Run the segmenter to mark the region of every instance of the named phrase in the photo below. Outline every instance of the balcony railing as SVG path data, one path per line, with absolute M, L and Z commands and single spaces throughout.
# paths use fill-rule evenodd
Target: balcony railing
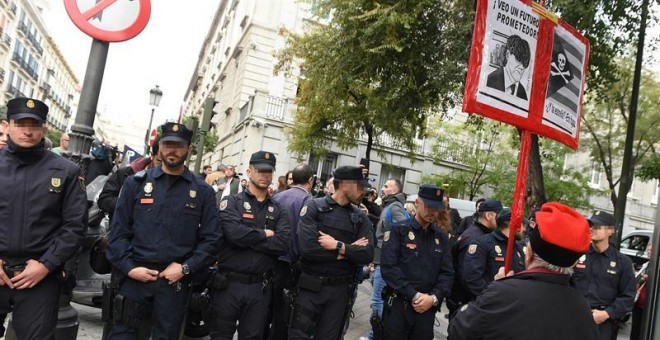
M 43 54 L 43 49 L 40 44 L 37 40 L 35 35 L 32 34 L 27 26 L 24 22 L 20 21 L 17 27 L 17 28 L 19 32 L 23 33 L 26 38 L 35 49 L 39 55 L 40 56 L 44 55 Z
M 14 53 L 12 57 L 12 61 L 16 62 L 26 73 L 36 81 L 38 81 L 38 75 L 36 71 L 28 64 L 28 62 L 17 53 Z
M 11 96 L 16 97 L 28 97 L 24 94 L 17 88 L 11 84 L 8 84 L 6 88 L 6 92 L 10 94 Z
M 5 75 L 6 71 L 4 69 L 0 68 L 0 82 L 4 82 L 5 78 Z
M 6 34 L 5 33 L 0 42 L 0 43 L 8 48 L 11 46 L 12 38 L 8 35 Z
M 17 11 L 17 6 L 13 1 L 10 5 L 10 12 L 14 15 L 16 15 Z

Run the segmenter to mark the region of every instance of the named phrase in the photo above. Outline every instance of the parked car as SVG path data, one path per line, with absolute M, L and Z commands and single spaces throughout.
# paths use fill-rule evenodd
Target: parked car
M 632 260 L 636 270 L 639 270 L 642 265 L 649 260 L 649 258 L 646 253 L 646 249 L 653 235 L 653 231 L 649 230 L 636 230 L 623 236 L 620 245 L 620 251 Z

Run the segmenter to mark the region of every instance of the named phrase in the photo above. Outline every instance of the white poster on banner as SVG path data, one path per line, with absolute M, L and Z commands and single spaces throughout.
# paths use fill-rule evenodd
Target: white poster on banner
M 584 74 L 582 74 L 587 54 L 587 46 L 564 28 L 557 25 L 554 29 L 554 36 L 552 56 L 548 86 L 543 113 L 542 124 L 561 131 L 573 137 L 577 135 L 581 97 Z
M 531 7 L 517 0 L 489 0 L 486 18 L 486 34 L 484 40 L 481 70 L 477 94 L 477 101 L 500 109 L 522 117 L 527 118 L 529 113 L 529 105 L 531 93 L 532 73 L 534 69 L 539 23 L 539 16 L 532 11 Z

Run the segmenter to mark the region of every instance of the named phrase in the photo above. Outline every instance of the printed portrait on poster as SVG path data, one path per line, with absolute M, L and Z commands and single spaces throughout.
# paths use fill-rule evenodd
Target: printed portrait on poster
M 550 73 L 542 120 L 543 124 L 573 136 L 577 135 L 579 113 L 581 100 L 581 91 L 583 84 L 583 71 L 587 50 L 587 46 L 564 28 L 557 25 L 554 30 L 552 58 L 550 66 Z
M 518 0 L 490 0 L 486 20 L 486 32 L 484 41 L 482 62 L 477 97 L 477 101 L 522 117 L 528 117 L 530 96 L 538 36 L 539 16 L 528 6 Z

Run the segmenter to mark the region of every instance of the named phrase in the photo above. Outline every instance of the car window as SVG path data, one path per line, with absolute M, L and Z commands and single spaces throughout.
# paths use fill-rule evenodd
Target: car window
M 627 249 L 637 251 L 645 251 L 650 237 L 643 235 L 634 235 L 624 239 L 621 243 L 621 249 Z

